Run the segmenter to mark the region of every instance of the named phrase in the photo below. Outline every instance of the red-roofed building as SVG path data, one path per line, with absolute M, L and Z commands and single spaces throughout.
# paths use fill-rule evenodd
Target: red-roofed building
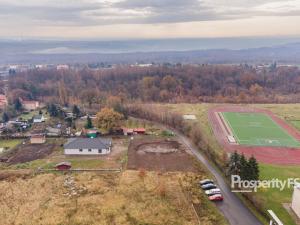
M 123 132 L 124 135 L 128 135 L 139 134 L 144 134 L 146 133 L 146 129 L 144 128 L 132 128 L 134 129 L 130 128 L 122 128 Z
M 134 133 L 133 129 L 127 128 L 122 128 L 123 132 L 123 133 L 125 136 L 129 135 L 133 135 Z
M 135 132 L 133 133 L 141 134 L 145 134 L 146 130 L 145 128 L 136 128 L 132 130 Z
M 0 108 L 2 108 L 6 107 L 8 103 L 7 99 L 5 95 L 0 95 Z
M 20 100 L 24 109 L 29 111 L 38 109 L 40 105 L 38 101 L 29 101 L 21 99 Z

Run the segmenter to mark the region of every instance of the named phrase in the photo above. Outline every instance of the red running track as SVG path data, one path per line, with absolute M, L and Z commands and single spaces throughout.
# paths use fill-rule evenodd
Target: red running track
M 300 148 L 278 147 L 267 147 L 250 146 L 230 144 L 227 139 L 226 135 L 223 130 L 217 118 L 216 112 L 257 112 L 264 113 L 268 115 L 279 125 L 284 129 L 292 136 L 296 139 L 300 141 L 300 132 L 295 128 L 290 125 L 280 118 L 274 115 L 271 111 L 262 109 L 238 106 L 225 106 L 221 106 L 210 109 L 208 114 L 209 120 L 213 129 L 214 134 L 220 144 L 225 147 L 225 150 L 230 153 L 236 151 L 243 154 L 247 157 L 255 156 L 256 159 L 260 162 L 269 164 L 288 165 L 300 165 Z

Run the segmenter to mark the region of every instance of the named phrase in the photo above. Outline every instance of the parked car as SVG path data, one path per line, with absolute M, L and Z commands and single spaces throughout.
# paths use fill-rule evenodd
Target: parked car
M 211 183 L 211 184 L 215 183 L 211 180 L 209 179 L 206 179 L 202 180 L 199 182 L 201 186 L 207 184 Z
M 223 201 L 223 196 L 220 194 L 215 194 L 217 195 L 213 195 L 208 197 L 210 201 Z
M 203 185 L 200 187 L 204 190 L 208 190 L 217 188 L 217 186 L 211 183 Z
M 221 190 L 217 188 L 213 189 L 205 191 L 206 196 L 207 195 L 210 196 L 217 194 L 221 194 Z

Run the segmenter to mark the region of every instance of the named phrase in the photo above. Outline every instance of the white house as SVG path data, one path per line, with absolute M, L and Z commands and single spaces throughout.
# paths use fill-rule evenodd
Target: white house
M 38 123 L 45 122 L 45 117 L 42 115 L 35 115 L 33 118 L 33 123 Z
M 294 190 L 292 202 L 292 208 L 295 213 L 298 217 L 299 219 L 300 217 L 300 183 L 296 183 L 294 187 Z
M 101 138 L 71 138 L 64 146 L 64 154 L 67 155 L 105 155 L 111 153 L 112 141 L 111 139 Z
M 187 115 L 183 115 L 183 119 L 186 120 L 196 120 L 197 119 L 195 115 L 191 114 L 185 114 Z

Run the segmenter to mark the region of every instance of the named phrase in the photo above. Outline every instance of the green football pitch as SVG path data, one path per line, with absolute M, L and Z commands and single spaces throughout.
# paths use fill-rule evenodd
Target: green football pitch
M 290 135 L 266 114 L 262 113 L 226 112 L 222 112 L 223 117 L 230 128 L 237 142 L 242 145 L 255 146 L 267 146 L 290 147 L 300 147 L 300 143 L 294 138 Z

